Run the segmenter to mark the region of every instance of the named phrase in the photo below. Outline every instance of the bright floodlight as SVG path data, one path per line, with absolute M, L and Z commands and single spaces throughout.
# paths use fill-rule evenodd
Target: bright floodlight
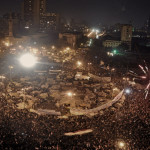
M 77 61 L 77 65 L 80 66 L 83 64 L 79 61 Z
M 121 141 L 118 143 L 119 148 L 123 148 L 125 145 L 125 143 Z
M 73 94 L 70 92 L 68 92 L 67 95 L 71 97 Z
M 126 90 L 125 88 L 125 93 L 128 94 L 132 93 L 131 92 L 131 89 L 127 88 Z
M 36 58 L 32 55 L 28 53 L 26 55 L 25 53 L 22 57 L 21 55 L 20 61 L 21 65 L 22 65 L 27 68 L 29 68 L 33 67 L 36 63 Z

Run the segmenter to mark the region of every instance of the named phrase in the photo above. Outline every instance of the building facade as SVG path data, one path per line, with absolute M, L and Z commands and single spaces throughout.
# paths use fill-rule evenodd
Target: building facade
M 46 12 L 46 0 L 24 0 L 22 8 L 22 19 L 24 23 L 25 27 L 29 28 L 32 27 L 39 27 L 40 23 L 40 21 L 42 18 L 42 17 Z
M 109 48 L 115 48 L 119 46 L 119 44 L 120 46 L 122 42 L 121 41 L 111 40 L 106 40 L 103 42 L 103 46 Z
M 145 29 L 148 34 L 150 33 L 150 17 L 149 17 L 146 22 Z
M 133 29 L 132 25 L 126 24 L 124 25 L 122 25 L 121 35 L 121 39 L 122 43 L 124 43 L 128 45 L 129 46 L 129 50 L 131 50 L 132 34 Z
M 46 13 L 42 15 L 41 14 L 40 25 L 40 31 L 44 32 L 45 31 L 55 31 L 59 28 L 59 24 L 60 20 L 59 14 L 53 13 Z
M 83 36 L 82 35 L 81 33 L 73 33 L 75 32 L 69 33 L 70 32 L 66 33 L 60 33 L 59 36 L 59 40 L 63 42 L 63 43 L 68 45 L 72 47 L 76 47 L 78 39 L 79 39 Z

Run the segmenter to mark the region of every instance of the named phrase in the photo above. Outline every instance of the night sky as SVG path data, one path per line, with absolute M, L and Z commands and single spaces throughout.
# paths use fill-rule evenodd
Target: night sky
M 50 12 L 57 12 L 64 16 L 68 19 L 73 18 L 78 21 L 82 21 L 80 20 L 86 21 L 94 25 L 99 23 L 106 24 L 114 24 L 119 22 L 122 23 L 129 23 L 129 21 L 131 21 L 137 26 L 143 26 L 146 20 L 150 14 L 150 8 L 149 10 L 150 4 L 150 0 L 47 0 L 47 10 Z M 20 12 L 20 3 L 24 0 L 0 0 L 0 13 L 1 15 L 11 10 L 12 11 L 16 10 Z

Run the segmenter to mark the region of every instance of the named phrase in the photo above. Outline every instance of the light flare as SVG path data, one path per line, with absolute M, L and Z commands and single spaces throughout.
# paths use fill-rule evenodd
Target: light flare
M 37 62 L 36 57 L 35 57 L 29 53 L 25 54 L 22 56 L 21 57 L 19 60 L 21 64 L 22 65 L 27 68 L 31 68 L 31 67 L 35 66 L 36 62 Z
M 143 67 L 144 66 L 139 65 L 140 69 L 144 72 L 145 75 L 146 73 L 146 72 Z
M 139 67 L 145 75 L 144 76 L 140 76 L 134 72 L 130 70 L 129 72 L 132 76 L 137 77 L 133 79 L 140 79 L 147 82 L 148 81 L 146 88 L 143 90 L 145 90 L 144 95 L 145 93 L 145 98 L 146 100 L 149 94 L 150 86 L 150 73 L 149 68 L 148 68 L 146 63 L 144 59 L 144 65 L 145 63 L 144 67 L 141 65 L 139 65 Z

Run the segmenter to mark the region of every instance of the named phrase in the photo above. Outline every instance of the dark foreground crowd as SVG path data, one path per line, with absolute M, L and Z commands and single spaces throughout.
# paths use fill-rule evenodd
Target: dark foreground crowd
M 131 99 L 127 102 L 125 102 L 124 106 L 120 109 L 114 111 L 106 110 L 104 114 L 95 116 L 90 118 L 85 116 L 73 116 L 66 119 L 60 119 L 56 116 L 44 115 L 46 116 L 40 116 L 35 113 L 32 113 L 27 110 L 18 110 L 14 109 L 6 104 L 1 101 L 0 116 L 0 149 L 13 149 L 17 150 L 24 149 L 30 150 L 35 149 L 49 149 L 56 150 L 54 149 L 65 150 L 95 150 L 93 149 L 102 150 L 108 150 L 119 149 L 115 141 L 122 140 L 125 144 L 124 149 L 135 150 L 149 150 L 149 131 L 150 131 L 148 119 L 148 112 L 141 112 L 144 110 L 136 107 L 137 106 L 136 102 L 130 104 Z M 88 134 L 73 136 L 65 136 L 64 133 L 82 130 L 91 129 L 94 131 Z M 131 110 L 131 106 L 136 109 Z

